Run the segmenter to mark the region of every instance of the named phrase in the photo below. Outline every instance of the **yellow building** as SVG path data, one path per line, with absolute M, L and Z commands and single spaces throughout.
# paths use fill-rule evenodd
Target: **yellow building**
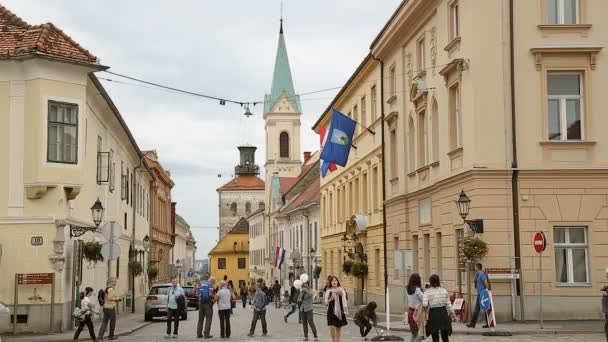
M 228 280 L 232 280 L 235 287 L 240 287 L 241 284 L 249 280 L 249 223 L 245 218 L 241 218 L 237 223 L 209 253 L 209 259 L 211 271 L 210 274 L 220 280 L 227 276 Z
M 349 296 L 350 304 L 358 305 L 375 300 L 382 308 L 384 301 L 384 257 L 382 191 L 382 171 L 381 122 L 379 96 L 380 65 L 368 55 L 312 128 L 318 133 L 322 127 L 329 128 L 332 110 L 336 109 L 360 123 L 356 129 L 352 144 L 358 148 L 351 149 L 349 160 L 345 167 L 341 167 L 321 178 L 320 192 L 321 208 L 320 250 L 322 261 L 322 279 L 334 274 L 353 296 Z M 368 274 L 361 279 L 343 272 L 343 265 L 346 260 L 368 263 Z

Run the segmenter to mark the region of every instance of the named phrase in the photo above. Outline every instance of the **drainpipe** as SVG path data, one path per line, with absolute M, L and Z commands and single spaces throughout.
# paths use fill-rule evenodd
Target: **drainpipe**
M 380 81 L 381 119 L 381 144 L 382 158 L 381 162 L 382 170 L 382 196 L 383 218 L 383 246 L 384 268 L 385 305 L 385 308 L 387 312 L 387 330 L 390 331 L 389 306 L 390 302 L 389 295 L 388 276 L 387 253 L 387 231 L 386 224 L 387 220 L 386 215 L 386 207 L 385 203 L 386 199 L 386 156 L 385 131 L 384 127 L 385 121 L 384 88 L 384 62 L 372 55 L 371 55 L 373 59 L 380 63 Z
M 512 196 L 513 218 L 514 241 L 515 266 L 520 272 L 520 276 L 517 282 L 517 291 L 520 298 L 520 313 L 521 321 L 525 321 L 524 310 L 524 288 L 522 280 L 523 274 L 521 267 L 520 229 L 519 220 L 519 197 L 518 180 L 519 176 L 517 146 L 516 106 L 515 91 L 515 65 L 514 42 L 514 0 L 510 0 L 509 7 L 510 51 L 510 81 L 511 103 L 511 118 L 512 140 L 512 169 Z

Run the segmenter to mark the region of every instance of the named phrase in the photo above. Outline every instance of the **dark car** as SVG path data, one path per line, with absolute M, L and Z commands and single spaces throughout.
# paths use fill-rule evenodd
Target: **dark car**
M 192 286 L 185 285 L 187 286 L 183 286 L 183 288 L 185 292 L 187 300 L 187 306 L 196 308 L 196 310 L 198 310 L 199 304 L 199 289 Z

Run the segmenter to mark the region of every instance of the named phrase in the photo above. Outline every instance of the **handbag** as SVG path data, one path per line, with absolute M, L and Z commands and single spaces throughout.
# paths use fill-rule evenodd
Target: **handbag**
M 76 307 L 73 312 L 71 317 L 80 322 L 84 320 L 86 315 L 87 314 L 89 310 L 87 309 L 83 309 Z

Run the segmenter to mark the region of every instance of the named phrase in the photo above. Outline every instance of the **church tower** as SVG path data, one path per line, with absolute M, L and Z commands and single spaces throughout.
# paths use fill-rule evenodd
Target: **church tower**
M 264 114 L 266 138 L 266 159 L 265 166 L 267 185 L 274 175 L 281 177 L 296 177 L 300 172 L 301 163 L 300 156 L 300 126 L 301 106 L 299 96 L 295 93 L 283 31 L 283 20 L 281 19 L 279 38 L 272 83 L 271 92 L 265 96 L 264 107 Z

